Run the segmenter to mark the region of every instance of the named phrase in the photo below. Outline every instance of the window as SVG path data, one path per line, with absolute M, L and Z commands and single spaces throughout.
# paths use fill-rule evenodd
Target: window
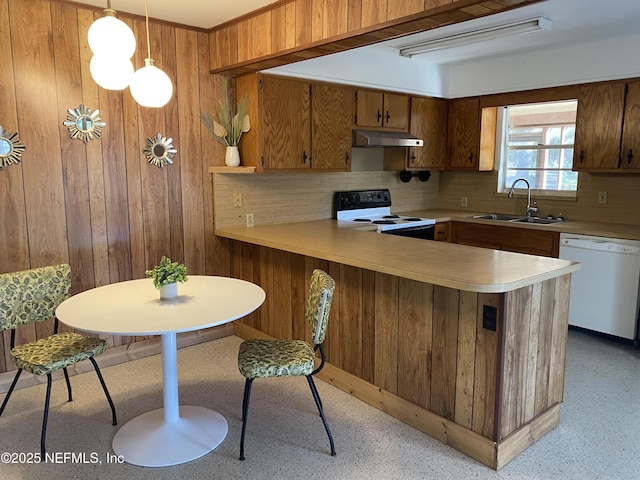
M 497 133 L 498 149 L 500 153 L 498 191 L 506 193 L 516 179 L 523 178 L 527 180 L 535 194 L 576 197 L 578 172 L 572 170 L 577 100 L 566 101 L 509 106 L 499 109 L 499 113 Z

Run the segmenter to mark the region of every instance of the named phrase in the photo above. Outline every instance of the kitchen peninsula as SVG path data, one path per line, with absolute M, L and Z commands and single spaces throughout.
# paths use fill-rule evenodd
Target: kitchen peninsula
M 235 333 L 242 337 L 310 338 L 303 319 L 306 284 L 313 268 L 323 268 L 337 281 L 326 343 L 328 363 L 320 378 L 497 470 L 558 424 L 560 405 L 563 399 L 570 278 L 580 265 L 563 260 L 338 228 L 334 219 L 216 230 L 216 235 L 231 240 L 232 275 L 258 284 L 268 293 L 264 307 L 243 322 L 236 322 Z

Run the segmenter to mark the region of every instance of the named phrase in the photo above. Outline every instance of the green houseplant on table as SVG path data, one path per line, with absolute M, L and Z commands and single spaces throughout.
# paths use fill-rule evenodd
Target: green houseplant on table
M 153 283 L 156 288 L 160 290 L 160 299 L 166 299 L 177 296 L 177 283 L 188 281 L 186 265 L 173 262 L 168 257 L 163 256 L 159 264 L 150 270 L 146 270 L 145 274 L 153 279 Z
M 218 122 L 214 120 L 206 113 L 201 113 L 201 121 L 207 129 L 214 137 L 218 141 L 226 146 L 225 163 L 228 166 L 240 166 L 240 159 L 238 147 L 242 134 L 250 131 L 250 122 L 248 112 L 248 98 L 246 94 L 240 99 L 234 109 L 233 105 L 229 102 L 228 89 L 228 79 L 225 79 L 222 90 L 222 98 L 219 103 L 218 112 Z

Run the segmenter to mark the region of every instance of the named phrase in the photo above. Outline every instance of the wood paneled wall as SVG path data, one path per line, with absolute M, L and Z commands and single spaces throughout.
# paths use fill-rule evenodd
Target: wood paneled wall
M 282 0 L 216 27 L 210 34 L 212 72 L 236 76 L 366 45 L 396 37 L 493 14 L 540 1 L 535 0 L 296 0 Z
M 91 53 L 86 40 L 90 24 L 103 13 L 60 3 L 41 0 L 0 0 L 0 126 L 11 131 L 18 131 L 26 148 L 21 163 L 0 171 L 0 273 L 65 262 L 71 263 L 74 293 L 96 286 L 145 276 L 143 271 L 157 263 L 163 254 L 186 264 L 191 274 L 228 272 L 213 233 L 212 190 L 207 168 L 224 163 L 224 149 L 201 127 L 200 110 L 211 111 L 217 103 L 220 90 L 219 78 L 209 74 L 209 46 L 207 33 L 151 22 L 151 55 L 173 81 L 174 95 L 168 105 L 160 109 L 142 108 L 135 103 L 128 90 L 113 92 L 99 88 L 89 74 Z M 84 104 L 93 110 L 98 109 L 106 125 L 101 139 L 86 144 L 70 138 L 63 124 L 69 109 Z M 142 152 L 146 139 L 160 133 L 171 138 L 178 151 L 173 164 L 162 169 L 149 165 Z M 144 21 L 118 16 L 132 27 L 139 45 L 133 60 L 137 68 L 142 66 L 146 51 Z M 0 372 L 14 368 L 2 354 Z M 123 343 L 122 337 L 109 337 L 110 345 Z M 39 335 L 33 331 L 24 334 L 29 341 Z
M 259 284 L 267 293 L 265 304 L 242 322 L 272 337 L 287 339 L 310 339 L 310 327 L 304 321 L 304 305 L 309 279 L 314 268 L 322 268 L 337 281 L 325 345 L 327 360 L 331 365 L 434 414 L 494 442 L 499 443 L 562 401 L 563 393 L 570 276 L 565 276 L 502 294 L 482 294 L 455 290 L 232 240 L 232 275 Z M 483 309 L 486 304 L 497 309 L 497 331 L 483 329 Z

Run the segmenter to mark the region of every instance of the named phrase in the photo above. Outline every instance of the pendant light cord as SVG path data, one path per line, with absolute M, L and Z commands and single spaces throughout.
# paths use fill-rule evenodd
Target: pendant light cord
M 147 4 L 147 0 L 145 0 L 145 14 L 146 26 L 147 46 L 147 50 L 148 54 L 146 58 L 151 59 L 150 48 L 150 42 L 149 23 L 148 8 Z

